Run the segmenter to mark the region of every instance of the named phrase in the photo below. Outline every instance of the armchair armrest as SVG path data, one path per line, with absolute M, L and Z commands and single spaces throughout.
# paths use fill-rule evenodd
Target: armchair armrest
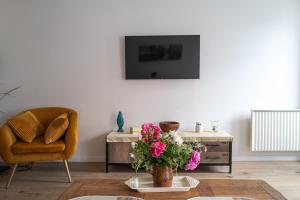
M 77 112 L 73 111 L 72 111 L 69 116 L 69 126 L 66 133 L 65 139 L 65 143 L 66 147 L 65 150 L 65 154 L 66 160 L 69 160 L 75 152 L 77 147 L 78 139 L 78 116 Z
M 0 154 L 3 160 L 7 163 L 13 163 L 13 155 L 14 155 L 11 149 L 11 147 L 17 140 L 17 139 L 14 134 L 10 128 L 7 124 L 4 124 L 0 129 Z

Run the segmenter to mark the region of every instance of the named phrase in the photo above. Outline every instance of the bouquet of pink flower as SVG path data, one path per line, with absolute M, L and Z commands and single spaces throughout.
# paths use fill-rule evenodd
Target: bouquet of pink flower
M 200 162 L 201 157 L 200 155 L 203 150 L 205 150 L 205 147 L 199 143 L 191 142 L 186 142 L 184 143 L 180 135 L 175 132 L 171 132 L 163 133 L 159 127 L 152 123 L 146 123 L 142 125 L 141 135 L 143 136 L 136 143 L 132 143 L 132 151 L 131 155 L 133 168 L 137 171 L 141 168 L 145 168 L 147 170 L 151 170 L 152 166 L 157 166 L 168 167 L 174 169 L 180 168 L 187 170 L 195 170 Z

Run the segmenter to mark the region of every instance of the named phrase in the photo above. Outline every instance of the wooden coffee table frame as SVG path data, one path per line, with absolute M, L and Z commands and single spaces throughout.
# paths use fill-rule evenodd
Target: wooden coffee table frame
M 195 188 L 193 188 L 186 192 L 158 193 L 140 193 L 134 190 L 132 190 L 125 184 L 125 180 L 107 179 L 98 179 L 86 180 L 82 179 L 75 182 L 69 187 L 60 195 L 59 200 L 65 200 L 80 196 L 93 195 L 116 196 L 131 196 L 138 197 L 142 198 L 146 200 L 181 200 L 199 196 L 214 197 L 218 196 L 237 197 L 246 197 L 255 199 L 274 200 L 286 200 L 286 198 L 278 191 L 264 181 L 260 180 L 249 180 L 227 179 L 200 179 L 200 184 Z

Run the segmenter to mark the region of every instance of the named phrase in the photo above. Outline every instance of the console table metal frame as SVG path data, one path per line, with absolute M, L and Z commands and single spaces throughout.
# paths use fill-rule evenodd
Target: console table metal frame
M 229 143 L 229 162 L 227 163 L 202 163 L 200 162 L 199 166 L 228 166 L 229 168 L 229 169 L 228 173 L 232 173 L 232 146 L 233 136 L 231 136 L 231 140 L 229 141 L 224 141 Z M 109 160 L 109 143 L 114 143 L 112 142 L 108 142 L 107 137 L 106 135 L 106 169 L 106 173 L 110 172 L 109 171 L 109 166 L 128 166 L 131 164 L 129 163 L 110 163 Z M 122 142 L 126 143 L 130 143 L 133 141 L 119 141 Z M 217 137 L 218 133 L 212 133 L 216 135 Z M 124 134 L 122 133 L 117 133 L 120 134 Z M 201 142 L 200 140 L 199 142 Z

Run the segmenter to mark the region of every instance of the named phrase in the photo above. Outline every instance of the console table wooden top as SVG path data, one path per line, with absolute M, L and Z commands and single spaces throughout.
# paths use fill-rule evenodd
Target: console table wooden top
M 198 133 L 191 131 L 179 131 L 178 134 L 181 135 L 184 141 L 205 142 L 232 142 L 234 137 L 228 133 L 227 132 L 220 130 L 222 131 L 215 132 L 209 131 L 205 131 Z M 135 132 L 132 134 L 128 132 L 115 132 L 113 131 L 108 134 L 106 138 L 106 142 L 110 143 L 117 142 L 136 142 L 140 137 L 141 139 L 141 135 L 139 132 Z

